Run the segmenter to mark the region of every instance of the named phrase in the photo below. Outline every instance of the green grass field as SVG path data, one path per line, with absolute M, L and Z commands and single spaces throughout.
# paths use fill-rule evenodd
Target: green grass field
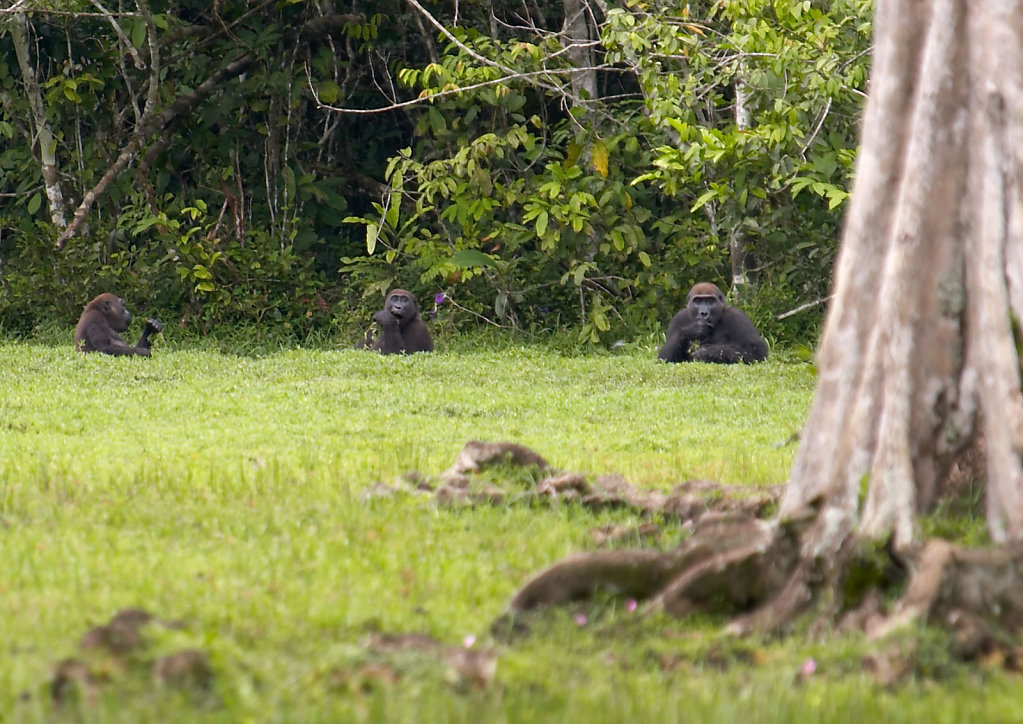
M 999 669 L 949 664 L 939 638 L 920 650 L 935 661 L 893 689 L 879 687 L 860 667 L 868 645 L 857 637 L 812 640 L 802 633 L 779 639 L 731 639 L 720 630 L 726 619 L 643 617 L 615 598 L 544 612 L 521 637 L 495 641 L 489 627 L 527 577 L 566 554 L 596 547 L 590 531 L 605 524 L 636 525 L 642 521 L 629 511 L 592 512 L 576 505 L 508 504 L 443 508 L 428 496 L 373 497 L 370 489 L 414 472 L 433 477 L 449 466 L 468 439 L 511 440 L 533 447 L 558 468 L 592 474 L 618 472 L 637 485 L 665 489 L 694 477 L 752 486 L 784 482 L 814 387 L 810 365 L 774 361 L 754 367 L 659 364 L 652 349 L 628 348 L 616 354 L 571 357 L 531 346 L 386 358 L 360 351 L 291 350 L 242 356 L 201 348 L 160 348 L 150 360 L 75 354 L 70 344 L 59 346 L 0 342 L 0 551 L 0 722 L 66 719 L 92 721 L 650 721 L 1009 721 L 1019 717 L 1019 681 Z M 380 652 L 367 644 L 372 635 L 415 632 L 458 647 L 470 636 L 498 653 L 497 674 L 485 688 L 460 680 L 442 658 L 429 651 Z M 124 607 L 141 607 L 184 628 L 144 627 L 145 647 L 125 658 L 78 651 L 80 636 Z M 214 677 L 209 689 L 156 684 L 146 668 L 151 659 L 188 647 L 207 652 Z M 57 707 L 48 687 L 54 662 L 72 656 L 88 658 L 97 683 Z M 659 544 L 672 545 L 685 533 L 668 524 Z M 812 657 L 817 671 L 798 684 L 797 671 Z

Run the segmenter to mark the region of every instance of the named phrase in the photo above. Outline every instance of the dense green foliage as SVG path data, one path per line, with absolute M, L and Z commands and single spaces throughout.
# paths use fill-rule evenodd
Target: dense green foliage
M 861 666 L 861 657 L 875 648 L 858 637 L 737 639 L 722 634 L 719 619 L 644 617 L 616 598 L 551 612 L 535 620 L 531 632 L 510 641 L 493 640 L 488 627 L 529 574 L 570 552 L 596 547 L 590 531 L 607 524 L 633 526 L 642 521 L 630 512 L 525 504 L 446 508 L 423 496 L 367 497 L 373 485 L 415 470 L 430 476 L 449 466 L 466 438 L 516 439 L 532 445 L 560 467 L 592 474 L 618 470 L 633 481 L 662 489 L 691 476 L 756 486 L 785 479 L 795 446 L 780 444 L 802 421 L 814 384 L 810 366 L 772 362 L 758 366 L 658 365 L 648 349 L 574 357 L 532 347 L 399 358 L 361 352 L 288 350 L 248 356 L 165 346 L 150 360 L 77 355 L 71 347 L 0 343 L 0 636 L 6 644 L 0 675 L 0 712 L 13 721 L 54 721 L 46 683 L 55 660 L 82 654 L 78 637 L 123 606 L 138 606 L 185 624 L 184 630 L 147 628 L 148 656 L 192 646 L 209 652 L 215 678 L 209 694 L 160 686 L 111 660 L 96 662 L 106 676 L 96 701 L 72 698 L 64 713 L 88 721 L 665 721 L 987 721 L 1012 719 L 1017 713 L 1018 682 L 994 667 L 967 668 L 950 661 L 943 633 L 922 631 L 912 675 L 893 688 L 877 686 Z M 498 646 L 497 674 L 485 689 L 459 685 L 439 659 L 424 653 L 375 654 L 366 641 L 373 632 L 424 632 L 455 646 L 475 634 L 477 647 Z M 671 546 L 687 533 L 669 521 L 656 545 Z M 811 658 L 817 670 L 798 685 L 798 672 Z
M 570 328 L 589 344 L 660 331 L 693 280 L 710 279 L 729 286 L 732 241 L 748 251 L 741 301 L 770 339 L 813 343 L 821 307 L 778 322 L 775 315 L 826 296 L 855 147 L 856 127 L 869 57 L 869 0 L 773 0 L 698 2 L 632 0 L 601 10 L 594 4 L 585 54 L 564 44 L 565 5 L 552 2 L 531 10 L 516 2 L 435 4 L 428 9 L 450 30 L 445 36 L 408 2 L 357 1 L 342 15 L 315 2 L 118 2 L 107 19 L 90 2 L 35 0 L 20 5 L 28 14 L 0 15 L 0 326 L 20 334 L 47 320 L 71 322 L 88 297 L 114 288 L 132 303 L 199 332 L 244 321 L 275 324 L 299 336 L 364 319 L 391 284 L 409 287 L 427 302 L 443 292 L 453 302 L 450 323 L 465 327 L 485 320 L 531 332 Z M 133 142 L 127 165 L 99 195 L 77 237 L 55 252 L 58 231 L 46 194 L 31 89 L 16 50 L 15 22 L 26 19 L 27 66 L 36 77 L 67 217 Z

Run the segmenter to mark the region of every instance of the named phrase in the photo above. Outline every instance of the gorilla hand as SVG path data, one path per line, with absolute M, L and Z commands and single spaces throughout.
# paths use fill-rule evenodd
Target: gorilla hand
M 703 340 L 707 338 L 712 332 L 714 325 L 709 319 L 697 319 L 694 323 L 694 330 L 696 333 L 696 339 Z
M 161 323 L 155 319 L 149 319 L 146 323 L 137 346 L 141 348 L 148 349 L 150 348 L 150 336 L 161 332 L 163 327 Z
M 383 327 L 397 326 L 401 320 L 389 311 L 385 309 L 379 311 L 373 316 L 373 320 Z

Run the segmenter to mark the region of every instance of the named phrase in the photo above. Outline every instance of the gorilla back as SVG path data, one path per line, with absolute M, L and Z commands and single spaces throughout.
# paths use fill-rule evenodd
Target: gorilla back
M 727 304 L 723 293 L 714 283 L 702 282 L 694 285 L 687 296 L 687 306 L 676 314 L 670 321 L 665 342 L 658 354 L 659 358 L 667 362 L 680 362 L 695 361 L 731 364 L 741 362 L 748 363 L 764 361 L 767 357 L 768 347 L 749 318 L 741 311 Z

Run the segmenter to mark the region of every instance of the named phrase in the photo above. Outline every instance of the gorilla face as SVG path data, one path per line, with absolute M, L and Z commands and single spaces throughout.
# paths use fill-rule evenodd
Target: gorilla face
M 411 317 L 418 312 L 417 306 L 414 299 L 407 293 L 395 291 L 391 293 L 388 297 L 385 303 L 385 310 L 400 320 L 407 316 Z
M 690 311 L 692 320 L 708 327 L 712 327 L 716 325 L 727 305 L 722 291 L 715 284 L 704 282 L 694 285 L 687 296 L 687 307 Z
M 103 301 L 102 306 L 104 315 L 110 323 L 110 325 L 116 332 L 123 332 L 128 329 L 131 319 L 131 314 L 127 309 L 123 299 L 108 294 Z
M 694 310 L 694 315 L 697 320 L 708 324 L 709 326 L 713 326 L 721 316 L 722 306 L 718 300 L 714 297 L 699 296 L 693 299 L 689 302 L 689 306 Z

